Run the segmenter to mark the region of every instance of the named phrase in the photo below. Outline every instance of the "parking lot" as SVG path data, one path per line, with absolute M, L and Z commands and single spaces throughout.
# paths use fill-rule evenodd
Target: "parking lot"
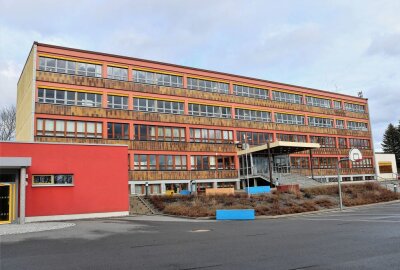
M 5 236 L 1 238 L 1 269 L 227 269 L 398 269 L 400 264 L 400 203 L 396 203 L 348 209 L 342 212 L 338 211 L 252 221 L 225 221 L 225 222 L 177 219 L 166 217 L 143 216 L 77 221 L 76 226 L 64 229 L 44 232 Z

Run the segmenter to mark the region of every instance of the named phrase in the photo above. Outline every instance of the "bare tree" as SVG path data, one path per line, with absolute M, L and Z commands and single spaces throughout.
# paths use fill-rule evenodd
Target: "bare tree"
M 9 106 L 7 106 L 0 109 L 0 141 L 8 141 L 13 140 L 15 136 L 16 122 L 16 107 L 13 105 Z

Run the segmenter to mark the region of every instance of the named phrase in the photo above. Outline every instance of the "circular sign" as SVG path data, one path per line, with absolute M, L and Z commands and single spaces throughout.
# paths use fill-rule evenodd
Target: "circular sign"
M 356 148 L 352 148 L 349 152 L 349 160 L 353 162 L 355 161 L 359 161 L 362 160 L 362 154 L 360 150 Z

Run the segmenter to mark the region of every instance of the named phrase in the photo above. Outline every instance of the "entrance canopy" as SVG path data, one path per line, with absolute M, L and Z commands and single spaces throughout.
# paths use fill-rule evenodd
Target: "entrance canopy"
M 291 142 L 283 141 L 277 141 L 270 143 L 270 147 L 269 145 L 270 151 L 272 156 L 281 155 L 286 155 L 302 151 L 320 148 L 320 144 L 316 143 Z M 242 150 L 238 151 L 238 155 L 251 154 L 249 153 L 258 154 L 263 154 L 268 155 L 268 144 L 252 147 L 246 150 Z

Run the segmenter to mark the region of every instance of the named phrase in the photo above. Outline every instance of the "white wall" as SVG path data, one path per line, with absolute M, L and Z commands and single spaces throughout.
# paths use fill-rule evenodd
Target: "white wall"
M 387 179 L 391 179 L 395 177 L 392 173 L 380 173 L 379 168 L 379 162 L 390 162 L 392 165 L 392 170 L 394 174 L 397 174 L 398 173 L 396 164 L 395 155 L 393 154 L 375 153 L 375 165 L 377 169 L 378 176 Z

